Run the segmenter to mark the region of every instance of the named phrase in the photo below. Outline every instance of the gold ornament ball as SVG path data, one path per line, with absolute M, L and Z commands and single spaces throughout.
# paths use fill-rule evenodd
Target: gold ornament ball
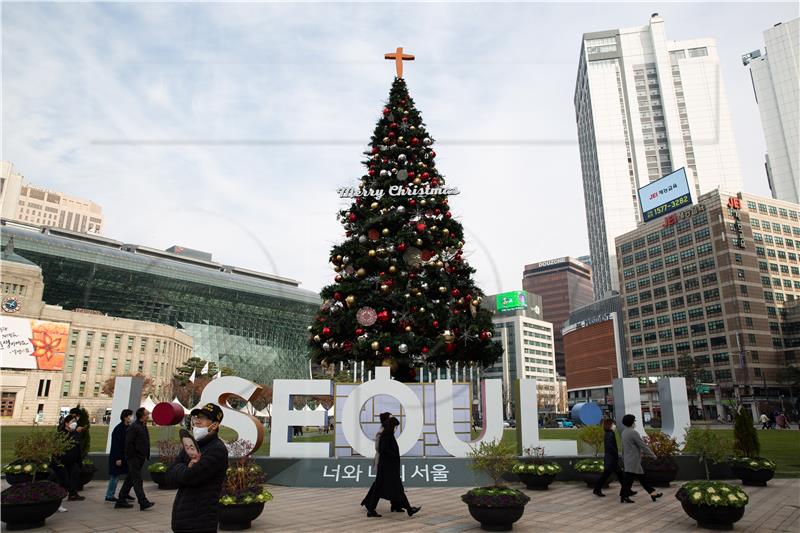
M 382 231 L 382 235 L 385 236 L 389 236 L 390 232 L 391 231 L 387 228 L 383 228 Z
M 363 268 L 359 268 L 356 272 L 357 277 L 362 278 L 366 276 L 366 270 Z
M 339 273 L 342 269 L 342 267 L 338 265 L 335 265 L 333 268 L 335 272 Z
M 382 366 L 389 366 L 392 371 L 396 371 L 398 367 L 398 363 L 393 358 L 389 357 L 386 358 L 382 360 Z
M 427 205 L 427 200 L 425 199 L 421 199 L 420 201 L 420 205 L 425 206 Z
M 356 300 L 354 296 L 352 295 L 348 295 L 345 300 L 348 307 L 352 307 Z
M 443 235 L 448 236 L 450 232 L 448 228 L 444 228 L 442 231 Z
M 396 273 L 396 269 L 397 270 L 395 266 L 390 266 L 389 268 L 389 272 L 393 274 Z
M 442 268 L 444 265 L 444 263 L 440 260 L 436 262 L 436 266 L 439 268 Z
M 313 338 L 315 342 L 319 342 L 321 339 L 322 338 L 318 335 L 315 335 Z
M 373 341 L 370 346 L 371 346 L 371 349 L 377 351 L 380 347 L 380 345 L 378 341 Z
M 447 288 L 444 286 L 440 286 L 438 289 L 440 293 L 445 293 L 447 292 Z
M 426 309 L 424 307 L 420 307 L 419 309 L 419 313 L 421 314 L 425 313 Z
M 378 209 L 379 205 L 378 202 L 373 202 L 370 207 L 371 207 L 372 210 Z
M 457 302 L 460 305 L 464 305 L 465 301 L 464 298 L 459 298 Z
M 415 242 L 417 246 L 422 246 L 423 242 L 423 240 L 421 239 L 416 239 L 416 242 Z
M 388 293 L 390 289 L 391 288 L 387 285 L 383 284 L 380 286 L 380 290 L 385 293 Z
M 341 262 L 343 258 L 342 257 L 341 255 L 338 255 L 335 257 L 336 261 L 337 262 Z
M 420 185 L 421 183 L 421 179 L 419 178 L 415 178 L 413 181 L 414 184 L 416 185 Z
M 372 249 L 368 251 L 368 256 L 371 257 L 375 257 L 376 255 L 376 250 Z
M 401 137 L 398 137 L 398 142 L 402 142 L 404 141 L 404 137 L 403 136 L 399 136 Z
M 406 326 L 405 329 L 406 332 L 410 332 L 412 331 L 412 327 L 410 326 Z

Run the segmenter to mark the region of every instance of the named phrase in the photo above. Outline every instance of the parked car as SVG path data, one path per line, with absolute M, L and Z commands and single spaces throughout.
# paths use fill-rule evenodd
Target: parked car
M 558 418 L 555 420 L 559 428 L 575 428 L 574 423 L 570 420 L 566 418 Z

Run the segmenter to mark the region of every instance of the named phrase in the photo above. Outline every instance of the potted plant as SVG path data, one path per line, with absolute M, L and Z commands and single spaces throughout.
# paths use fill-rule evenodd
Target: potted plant
M 747 494 L 738 487 L 725 483 L 714 481 L 694 481 L 683 484 L 676 493 L 676 497 L 689 517 L 697 521 L 699 527 L 710 529 L 732 529 L 734 524 L 744 516 L 745 507 L 749 500 Z
M 49 478 L 50 474 L 49 466 L 53 457 L 61 455 L 68 447 L 68 437 L 62 433 L 44 429 L 36 429 L 19 438 L 14 444 L 15 460 L 2 468 L 6 481 L 11 485 Z
M 33 529 L 43 527 L 46 519 L 57 511 L 63 499 L 67 494 L 65 490 L 54 482 L 38 480 L 25 483 L 16 484 L 0 492 L 0 514 L 2 521 L 6 523 L 6 529 L 11 530 Z
M 153 482 L 157 483 L 159 489 L 164 490 L 173 490 L 178 488 L 166 480 L 166 472 L 169 466 L 176 458 L 182 448 L 182 444 L 175 440 L 165 439 L 157 441 L 157 447 L 159 454 L 159 460 L 148 465 L 148 471 Z
M 735 456 L 731 461 L 731 472 L 741 480 L 744 485 L 757 486 L 766 486 L 768 481 L 774 476 L 776 465 L 770 460 L 760 457 L 760 445 L 757 432 L 753 425 L 752 419 L 745 413 L 743 409 L 739 408 L 736 414 L 734 428 L 734 440 L 733 447 Z
M 512 529 L 514 523 L 522 517 L 526 504 L 531 500 L 528 496 L 518 490 L 507 487 L 502 481 L 503 475 L 511 470 L 516 461 L 509 448 L 503 445 L 498 441 L 482 442 L 469 453 L 471 460 L 470 468 L 478 472 L 483 472 L 494 481 L 492 486 L 475 488 L 462 495 L 462 500 L 467 504 L 471 516 L 480 523 L 482 529 L 490 531 L 507 531 Z
M 80 483 L 81 487 L 91 482 L 97 470 L 92 460 L 87 457 L 82 459 L 80 474 Z
M 586 444 L 592 448 L 595 457 L 598 457 L 601 448 L 604 442 L 604 429 L 599 425 L 586 425 L 581 428 L 578 433 L 578 440 Z
M 703 429 L 692 427 L 686 431 L 685 445 L 683 449 L 684 453 L 697 454 L 699 461 L 704 465 L 706 480 L 710 479 L 709 465 L 709 461 L 715 464 L 721 462 L 730 456 L 730 443 L 718 432 L 707 428 Z
M 247 441 L 238 440 L 228 444 L 230 461 L 219 502 L 219 529 L 224 530 L 244 530 L 250 528 L 252 522 L 262 513 L 265 503 L 272 500 L 272 494 L 264 487 L 265 476 L 262 469 L 255 462 L 247 452 L 251 447 Z
M 676 479 L 678 471 L 678 466 L 675 457 L 680 449 L 677 440 L 664 433 L 660 432 L 655 432 L 644 437 L 644 442 L 648 445 L 655 455 L 655 458 L 643 458 L 642 465 L 646 476 L 655 486 L 662 487 L 669 487 L 671 482 Z
M 512 469 L 512 473 L 515 473 L 528 489 L 535 490 L 547 490 L 549 486 L 553 481 L 558 473 L 562 470 L 559 463 L 544 461 L 544 447 L 539 447 L 525 449 L 523 461 L 515 463 Z M 532 460 L 526 460 L 529 456 Z
M 583 480 L 589 488 L 594 488 L 604 470 L 604 463 L 603 459 L 593 458 L 587 458 L 576 462 L 573 467 L 578 474 L 579 478 Z

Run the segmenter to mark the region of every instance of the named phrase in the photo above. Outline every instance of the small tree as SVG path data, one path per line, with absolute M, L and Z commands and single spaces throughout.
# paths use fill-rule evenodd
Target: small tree
M 117 377 L 140 377 L 144 378 L 142 388 L 142 399 L 152 394 L 155 388 L 153 379 L 140 373 L 134 375 L 116 376 L 108 378 L 102 385 L 101 391 L 105 396 L 113 397 Z
M 604 442 L 604 431 L 602 427 L 598 425 L 586 425 L 579 430 L 578 439 L 593 448 L 595 457 L 598 456 L 600 448 Z
M 706 479 L 710 479 L 708 460 L 716 464 L 726 459 L 730 454 L 730 443 L 717 431 L 706 428 L 702 429 L 696 427 L 692 427 L 686 431 L 685 445 L 683 449 L 684 453 L 689 453 L 696 454 L 704 466 Z
M 58 457 L 63 454 L 70 445 L 69 437 L 64 432 L 56 432 L 46 429 L 34 429 L 34 430 L 18 439 L 14 444 L 14 451 L 17 460 L 23 462 L 34 462 L 47 465 L 54 456 Z
M 471 451 L 467 454 L 471 461 L 470 468 L 475 471 L 486 473 L 493 481 L 494 487 L 501 487 L 506 485 L 502 481 L 502 476 L 511 470 L 516 460 L 510 447 L 502 444 L 500 440 L 496 440 L 489 442 L 481 442 L 477 447 L 473 446 Z
M 669 467 L 675 464 L 675 457 L 679 451 L 679 446 L 676 439 L 665 433 L 658 432 L 644 436 L 643 440 L 651 449 L 656 457 L 655 459 L 649 458 L 642 459 L 651 467 Z
M 757 432 L 753 425 L 753 421 L 744 409 L 739 408 L 736 412 L 734 427 L 734 436 L 733 449 L 735 454 L 739 456 L 754 458 L 758 457 L 760 453 L 760 445 Z

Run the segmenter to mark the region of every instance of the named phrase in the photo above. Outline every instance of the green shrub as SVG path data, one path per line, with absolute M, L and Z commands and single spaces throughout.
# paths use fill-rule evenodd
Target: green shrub
M 709 478 L 709 471 L 708 462 L 718 463 L 730 456 L 730 443 L 717 431 L 706 428 L 702 429 L 696 427 L 692 427 L 686 431 L 686 437 L 683 452 L 698 455 L 699 460 L 703 463 L 707 481 Z
M 503 486 L 502 477 L 505 473 L 510 472 L 516 460 L 509 446 L 503 444 L 498 440 L 488 442 L 481 442 L 478 447 L 473 446 L 471 452 L 467 455 L 471 460 L 470 466 L 474 471 L 483 472 L 493 480 L 494 486 Z
M 14 444 L 15 455 L 18 461 L 45 464 L 49 463 L 53 457 L 61 456 L 71 446 L 71 442 L 68 436 L 64 433 L 46 429 L 34 429 L 29 433 L 20 437 Z
M 725 483 L 713 481 L 688 482 L 682 485 L 676 494 L 676 498 L 680 501 L 690 503 L 697 505 L 706 505 L 716 507 L 730 507 L 739 508 L 743 507 L 748 503 L 749 499 L 746 493 L 738 487 Z
M 757 431 L 753 425 L 752 419 L 741 407 L 736 414 L 733 432 L 734 436 L 733 448 L 735 455 L 742 457 L 755 458 L 759 457 L 760 451 L 760 446 Z
M 604 441 L 604 431 L 602 427 L 598 425 L 588 425 L 581 428 L 578 433 L 578 440 L 587 444 L 593 448 L 595 457 L 597 457 L 600 449 Z
M 518 463 L 514 464 L 511 471 L 517 474 L 528 474 L 540 476 L 547 475 L 555 475 L 562 471 L 559 463 L 549 462 L 547 463 Z
M 604 470 L 604 461 L 601 459 L 583 459 L 578 461 L 574 464 L 574 468 L 577 472 L 586 473 L 602 473 Z

